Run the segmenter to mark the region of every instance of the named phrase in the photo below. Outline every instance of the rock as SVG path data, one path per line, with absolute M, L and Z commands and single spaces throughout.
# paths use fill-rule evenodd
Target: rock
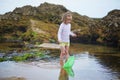
M 60 46 L 58 44 L 52 43 L 44 43 L 40 45 L 35 45 L 35 47 L 39 47 L 49 49 L 60 49 Z
M 13 12 L 13 13 L 18 14 L 20 14 L 24 16 L 34 16 L 38 13 L 37 12 L 36 8 L 29 5 L 25 6 L 21 8 L 16 8 Z
M 41 13 L 49 13 L 47 12 L 54 14 L 56 14 L 57 12 L 57 15 L 60 15 L 64 12 L 68 11 L 64 6 L 60 5 L 50 4 L 46 2 L 37 7 L 38 11 Z M 53 12 L 54 10 L 54 13 Z
M 0 58 L 3 58 L 5 55 L 5 53 L 0 53 Z
M 5 40 L 16 39 L 20 39 L 26 41 L 36 42 L 37 41 L 41 43 L 44 42 L 53 42 L 57 41 L 57 34 L 58 27 L 61 22 L 61 18 L 62 14 L 70 10 L 66 9 L 63 5 L 59 5 L 51 4 L 46 2 L 37 7 L 33 7 L 29 5 L 23 6 L 24 7 L 14 9 L 13 12 L 9 12 L 4 14 L 5 15 L 0 15 L 0 31 L 2 34 L 3 35 L 1 40 L 7 39 Z M 86 43 L 92 44 L 95 43 L 99 43 L 105 45 L 107 44 L 105 43 L 109 43 L 113 46 L 117 46 L 118 42 L 120 39 L 119 32 L 120 34 L 120 10 L 118 10 L 116 9 L 109 12 L 105 17 L 101 18 L 91 18 L 87 16 L 78 14 L 79 13 L 73 12 L 72 11 L 73 19 L 72 23 L 72 28 L 73 32 L 75 30 L 78 35 L 79 36 L 75 39 L 71 41 L 73 41 L 81 43 L 84 41 Z M 32 25 L 30 21 L 31 19 L 35 19 L 36 25 L 35 23 L 34 28 L 30 27 L 32 26 Z M 44 32 L 49 34 L 43 35 Z M 35 35 L 31 34 L 33 33 L 38 33 Z M 28 47 L 33 47 L 30 45 L 28 45 Z M 54 38 L 53 35 L 52 35 L 49 35 L 52 34 L 54 34 Z M 8 37 L 5 36 L 10 36 L 10 38 Z M 9 35 L 7 34 L 12 33 Z M 54 31 L 51 30 L 54 29 Z M 49 25 L 52 24 L 51 26 Z M 58 26 L 55 25 L 57 24 Z M 81 29 L 83 30 L 78 30 Z M 12 35 L 15 34 L 17 35 Z M 30 29 L 32 28 L 32 30 Z M 55 41 L 52 41 L 53 40 Z
M 107 14 L 109 15 L 107 15 L 103 18 L 102 19 L 100 22 L 99 26 L 104 26 L 102 30 L 104 35 L 105 35 L 104 38 L 104 40 L 106 44 L 109 44 L 113 46 L 118 46 L 118 45 L 120 38 L 119 34 L 120 32 L 120 10 L 116 10 L 118 9 L 111 11 Z
M 21 77 L 11 77 L 7 78 L 0 78 L 0 80 L 27 80 L 25 78 Z

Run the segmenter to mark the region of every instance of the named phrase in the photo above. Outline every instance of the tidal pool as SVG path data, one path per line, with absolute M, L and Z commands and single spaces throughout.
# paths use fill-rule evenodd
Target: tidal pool
M 20 77 L 25 78 L 22 80 L 120 80 L 120 57 L 109 55 L 106 56 L 101 54 L 101 55 L 88 54 L 90 53 L 88 52 L 83 52 L 81 53 L 73 55 L 75 56 L 75 62 L 71 70 L 72 71 L 67 71 L 63 69 L 60 68 L 59 63 L 59 59 L 56 59 L 48 61 L 40 60 L 42 61 L 26 62 L 18 62 L 10 61 L 0 62 L 0 80 L 12 80 L 9 78 L 14 77 Z M 75 74 L 73 76 L 69 75 L 71 74 Z M 19 79 L 12 79 L 15 80 L 21 80 Z
M 65 70 L 59 66 L 59 53 L 55 51 L 51 50 L 54 52 L 48 54 L 49 57 L 48 58 L 37 61 L 18 62 L 12 61 L 8 61 L 0 62 L 0 80 L 120 80 L 120 50 L 115 48 L 108 47 L 95 45 L 76 44 L 71 44 L 70 51 L 75 57 L 75 62 L 72 68 Z M 0 52 L 9 54 L 9 52 L 12 53 L 12 51 L 16 50 L 19 54 L 19 51 L 28 50 L 23 47 L 19 46 L 19 43 L 17 47 L 16 44 L 6 43 L 2 43 L 0 46 Z M 36 50 L 40 48 L 34 48 L 30 49 L 29 47 L 29 50 L 35 49 Z

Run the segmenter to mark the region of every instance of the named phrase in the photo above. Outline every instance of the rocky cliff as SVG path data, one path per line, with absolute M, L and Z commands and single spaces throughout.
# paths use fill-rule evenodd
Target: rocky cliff
M 56 42 L 57 40 L 57 33 L 58 27 L 61 22 L 61 18 L 62 14 L 69 10 L 64 7 L 65 6 L 59 5 L 51 4 L 44 2 L 46 3 L 44 3 L 37 7 L 33 7 L 29 5 L 21 7 L 22 8 L 16 8 L 11 12 L 5 13 L 4 15 L 0 15 L 0 39 L 1 41 L 8 40 L 17 40 L 35 42 Z M 120 29 L 120 10 L 114 10 L 110 12 L 106 16 L 100 19 L 92 18 L 87 17 L 89 16 L 83 16 L 75 12 L 72 12 L 73 16 L 72 27 L 72 29 L 77 35 L 78 33 L 78 37 L 73 39 L 72 37 L 71 40 L 73 42 L 85 43 L 98 44 L 100 44 L 114 46 L 120 46 L 120 35 L 119 37 Z M 80 30 L 81 28 L 81 32 Z

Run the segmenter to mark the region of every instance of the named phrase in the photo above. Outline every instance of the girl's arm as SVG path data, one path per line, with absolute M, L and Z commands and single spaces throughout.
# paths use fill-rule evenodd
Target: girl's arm
M 72 31 L 70 31 L 70 35 L 74 37 L 78 36 L 74 33 Z M 70 30 L 71 30 L 71 23 L 70 25 Z
M 70 30 L 70 35 L 76 37 L 77 35 L 71 31 Z
M 62 41 L 61 36 L 62 32 L 62 28 L 63 28 L 61 24 L 58 31 L 58 41 L 61 42 Z

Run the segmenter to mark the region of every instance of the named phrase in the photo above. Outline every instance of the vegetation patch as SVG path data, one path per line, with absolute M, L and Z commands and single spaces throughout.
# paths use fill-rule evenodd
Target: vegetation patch
M 37 51 L 37 52 L 23 53 L 16 53 L 15 55 L 11 54 L 13 55 L 7 55 L 0 58 L 0 62 L 9 60 L 12 61 L 26 61 L 39 60 L 47 57 L 47 55 L 45 55 L 45 53 L 41 51 Z

